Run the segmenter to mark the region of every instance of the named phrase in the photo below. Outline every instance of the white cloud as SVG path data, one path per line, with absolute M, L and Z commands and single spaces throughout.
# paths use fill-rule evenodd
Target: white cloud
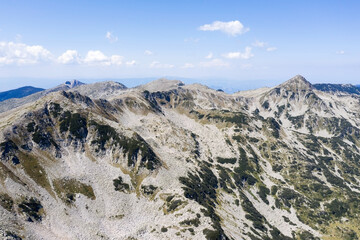
M 268 47 L 266 50 L 266 51 L 271 52 L 277 50 L 277 48 L 275 47 Z
M 0 64 L 20 64 L 18 65 L 35 64 L 41 62 L 48 61 L 52 59 L 52 54 L 46 49 L 42 46 L 38 45 L 32 45 L 32 46 L 21 43 L 7 42 L 0 42 Z
M 126 64 L 128 66 L 132 66 L 136 65 L 136 61 L 134 60 L 130 61 L 127 61 Z
M 114 65 L 122 65 L 122 63 L 123 57 L 119 55 L 112 55 L 109 57 L 108 58 L 105 54 L 98 50 L 90 50 L 85 57 L 83 61 L 83 62 L 88 64 L 91 65 L 107 65 L 105 66 Z
M 153 52 L 149 50 L 145 50 L 144 54 L 150 56 L 148 55 L 153 55 Z
M 190 68 L 194 68 L 195 67 L 194 64 L 189 63 L 185 63 L 181 68 L 187 69 Z
M 205 67 L 224 67 L 229 66 L 229 64 L 220 59 L 213 59 L 213 60 L 205 62 L 200 62 L 200 66 Z
M 253 57 L 254 56 L 251 52 L 252 48 L 250 47 L 246 47 L 245 50 L 245 52 L 230 52 L 223 55 L 225 58 L 232 59 L 249 59 Z
M 100 51 L 96 50 L 90 50 L 85 57 L 84 62 L 87 63 L 103 63 L 108 61 L 108 57 Z
M 204 58 L 208 59 L 212 59 L 213 57 L 213 53 L 211 52 Z
M 199 27 L 199 30 L 204 31 L 220 31 L 232 36 L 234 36 L 245 33 L 245 32 L 249 31 L 249 28 L 245 28 L 241 22 L 237 20 L 233 21 L 225 22 L 218 21 L 214 21 L 214 22 L 210 24 L 206 24 Z
M 118 41 L 118 37 L 114 36 L 111 32 L 108 31 L 106 34 L 106 38 L 112 43 L 117 42 Z
M 80 57 L 77 51 L 75 50 L 67 50 L 60 56 L 57 59 L 58 62 L 64 64 L 80 63 Z
M 266 46 L 268 44 L 266 42 L 262 42 L 257 40 L 252 44 L 255 48 L 256 47 L 262 48 Z
M 113 55 L 110 57 L 110 61 L 105 64 L 107 65 L 121 65 L 122 63 L 123 57 L 119 55 Z
M 175 65 L 169 64 L 164 64 L 157 61 L 153 61 L 150 65 L 150 68 L 173 68 L 174 66 Z
M 341 51 L 337 51 L 336 54 L 342 55 L 346 53 L 345 52 L 344 50 L 339 50 Z

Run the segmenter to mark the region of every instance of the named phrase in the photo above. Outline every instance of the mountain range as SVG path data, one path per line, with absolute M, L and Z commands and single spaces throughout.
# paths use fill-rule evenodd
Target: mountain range
M 69 83 L 15 100 L 9 99 L 0 103 L 0 234 L 6 239 L 272 239 L 280 240 L 299 239 L 358 239 L 360 235 L 360 161 L 360 96 L 353 86 L 346 85 L 312 84 L 298 75 L 277 86 L 229 94 L 198 84 L 185 85 L 182 81 L 161 79 L 133 88 L 126 88 L 122 83 L 102 82 L 91 84 Z
M 0 92 L 0 102 L 11 98 L 22 98 L 35 93 L 38 92 L 45 90 L 41 88 L 37 88 L 30 86 L 25 86 L 16 89 L 2 92 Z

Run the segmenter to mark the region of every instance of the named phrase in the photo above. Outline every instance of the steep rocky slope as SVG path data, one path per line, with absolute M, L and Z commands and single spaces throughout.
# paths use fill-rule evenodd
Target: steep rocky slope
M 249 92 L 241 92 L 230 95 L 198 84 L 186 85 L 178 81 L 160 80 L 135 88 L 120 87 L 113 91 L 107 91 L 109 83 L 81 86 L 77 89 L 52 93 L 34 102 L 1 114 L 0 129 L 0 232 L 9 239 L 249 239 L 356 239 L 360 234 L 358 217 L 360 200 L 359 173 L 360 98 L 356 95 L 337 95 L 317 90 L 300 75 L 276 87 Z

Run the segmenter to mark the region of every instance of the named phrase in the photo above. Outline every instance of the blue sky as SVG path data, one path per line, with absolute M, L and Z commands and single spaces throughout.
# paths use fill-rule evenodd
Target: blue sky
M 209 85 L 227 88 L 244 89 L 275 85 L 284 81 L 297 74 L 302 74 L 311 82 L 355 83 L 360 85 L 360 46 L 359 16 L 360 5 L 358 1 L 203 1 L 155 1 L 107 1 L 50 1 L 0 0 L 0 91 L 24 85 L 32 85 L 42 87 L 51 87 L 65 80 L 76 78 L 88 82 L 98 79 L 111 79 L 154 78 L 166 76 L 200 82 Z

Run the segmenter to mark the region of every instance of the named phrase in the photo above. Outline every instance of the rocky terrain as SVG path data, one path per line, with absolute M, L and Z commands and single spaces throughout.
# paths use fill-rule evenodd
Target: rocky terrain
M 162 79 L 134 88 L 127 88 L 122 84 L 110 82 L 79 86 L 49 93 L 33 101 L 25 101 L 0 113 L 0 235 L 5 239 L 257 239 L 358 239 L 360 232 L 359 226 L 360 184 L 360 95 L 340 91 L 320 91 L 301 76 L 296 76 L 279 86 L 229 94 L 197 84 L 185 85 L 181 82 Z

